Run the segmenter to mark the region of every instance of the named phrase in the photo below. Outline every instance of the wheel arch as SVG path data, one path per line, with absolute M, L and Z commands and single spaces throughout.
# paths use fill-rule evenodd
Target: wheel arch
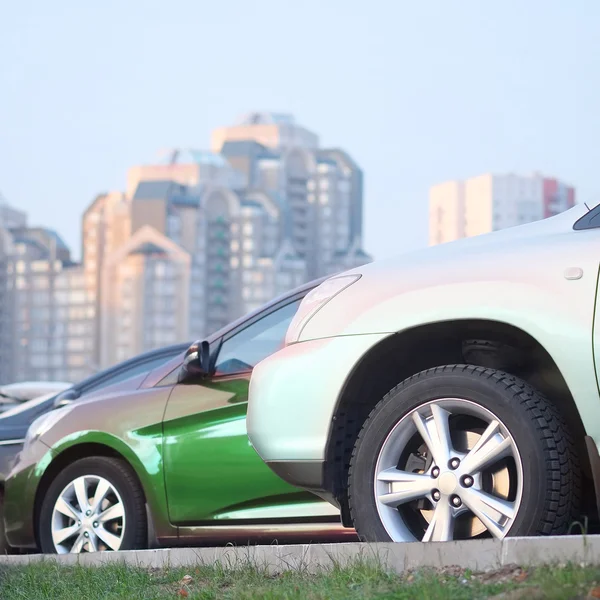
M 350 524 L 346 493 L 348 471 L 351 453 L 362 425 L 370 412 L 381 398 L 400 382 L 413 375 L 430 368 L 457 363 L 498 368 L 523 379 L 546 395 L 559 410 L 572 432 L 577 444 L 577 450 L 586 478 L 593 480 L 585 440 L 586 432 L 577 404 L 557 364 L 543 345 L 530 334 L 519 327 L 505 322 L 481 319 L 462 319 L 419 325 L 389 336 L 371 348 L 354 367 L 348 376 L 337 401 L 331 422 L 325 454 L 324 477 L 329 493 L 335 497 L 341 508 L 343 523 Z M 517 355 L 510 365 L 506 354 L 490 352 L 465 352 L 467 340 L 489 341 L 504 348 L 515 349 Z M 595 497 L 593 484 L 588 492 Z
M 69 446 L 58 453 L 48 465 L 40 479 L 36 492 L 34 503 L 34 530 L 36 542 L 39 548 L 40 541 L 39 537 L 40 515 L 45 494 L 57 475 L 64 469 L 75 462 L 82 459 L 96 457 L 114 458 L 123 462 L 131 469 L 143 494 L 144 502 L 148 505 L 148 494 L 135 466 L 124 454 L 108 444 L 91 441 Z M 148 528 L 152 526 L 152 512 L 151 508 L 147 513 L 149 519 Z

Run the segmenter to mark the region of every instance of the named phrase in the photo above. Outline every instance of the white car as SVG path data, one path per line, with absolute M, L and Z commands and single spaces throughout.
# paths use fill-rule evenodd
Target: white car
M 247 424 L 250 441 L 264 461 L 287 482 L 312 490 L 340 508 L 344 525 L 354 526 L 363 539 L 375 541 L 426 541 L 564 533 L 585 514 L 596 519 L 600 479 L 600 399 L 597 373 L 600 367 L 600 325 L 598 321 L 598 280 L 600 261 L 600 206 L 591 209 L 583 203 L 556 217 L 375 262 L 330 278 L 305 298 L 287 332 L 285 347 L 256 366 L 251 381 Z
M 13 406 L 51 393 L 56 394 L 67 389 L 72 386 L 72 383 L 56 381 L 37 382 L 33 381 L 14 383 L 0 386 L 0 412 L 7 410 Z

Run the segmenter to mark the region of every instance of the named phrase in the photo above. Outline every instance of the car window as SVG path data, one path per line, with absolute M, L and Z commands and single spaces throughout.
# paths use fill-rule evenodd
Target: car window
M 299 307 L 301 300 L 297 300 L 282 307 L 272 312 L 223 342 L 216 364 L 216 374 L 226 374 L 250 370 L 265 358 L 283 347 L 286 331 L 292 319 Z
M 169 354 L 162 354 L 147 358 L 147 359 L 133 364 L 126 368 L 119 370 L 103 379 L 85 387 L 82 391 L 86 394 L 115 384 L 125 380 L 148 372 L 170 360 L 182 352 L 178 349 Z

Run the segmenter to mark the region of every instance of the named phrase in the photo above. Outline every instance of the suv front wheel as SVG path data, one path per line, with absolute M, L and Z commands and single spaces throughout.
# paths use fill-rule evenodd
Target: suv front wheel
M 355 527 L 360 537 L 367 541 L 443 541 L 489 537 L 522 536 L 566 533 L 578 511 L 580 495 L 580 469 L 570 433 L 554 406 L 542 395 L 523 381 L 500 371 L 465 365 L 451 365 L 427 370 L 405 380 L 378 403 L 363 426 L 353 452 L 349 474 L 349 505 Z

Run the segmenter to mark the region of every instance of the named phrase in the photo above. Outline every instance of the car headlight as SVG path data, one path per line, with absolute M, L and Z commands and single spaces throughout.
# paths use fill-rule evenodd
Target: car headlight
M 42 415 L 33 421 L 27 431 L 25 438 L 24 446 L 27 447 L 40 438 L 73 409 L 74 406 L 69 405 L 59 409 L 52 410 Z
M 285 340 L 286 345 L 292 344 L 298 341 L 305 326 L 315 313 L 334 297 L 340 293 L 358 280 L 362 276 L 359 274 L 331 277 L 306 295 L 288 328 Z

